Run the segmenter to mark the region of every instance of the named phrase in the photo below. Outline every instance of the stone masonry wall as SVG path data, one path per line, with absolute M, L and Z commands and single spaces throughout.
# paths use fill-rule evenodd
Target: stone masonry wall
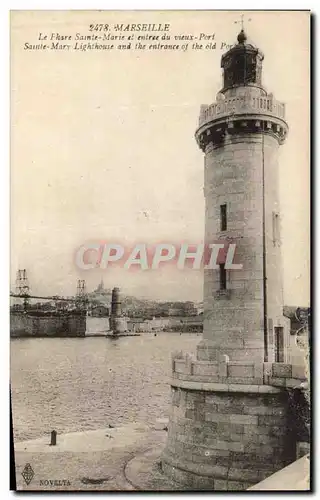
M 279 189 L 279 146 L 276 140 L 268 135 L 264 135 L 263 139 L 265 168 L 265 222 L 266 248 L 266 268 L 267 314 L 269 323 L 268 334 L 268 362 L 275 361 L 275 344 L 274 327 L 280 326 L 284 328 L 284 361 L 287 362 L 288 358 L 287 354 L 289 345 L 290 329 L 290 322 L 287 318 L 283 316 L 283 269 L 282 265 L 281 212 Z
M 10 315 L 10 333 L 11 337 L 33 336 L 38 337 L 42 336 L 53 337 L 74 337 L 85 336 L 86 328 L 86 316 L 74 314 L 75 315 L 45 316 L 34 316 L 21 313 L 15 313 Z
M 281 257 L 280 240 L 274 241 L 274 218 L 276 213 L 280 215 L 278 185 L 278 166 L 277 162 L 278 142 L 274 137 L 260 134 L 244 134 L 225 139 L 223 147 L 213 148 L 212 144 L 207 146 L 205 161 L 205 178 L 206 218 L 205 239 L 207 243 L 230 238 L 236 245 L 236 261 L 244 266 L 242 270 L 227 270 L 227 293 L 220 294 L 219 269 L 204 270 L 204 328 L 203 341 L 198 350 L 198 359 L 216 359 L 221 348 L 233 360 L 251 359 L 262 362 L 264 354 L 263 251 L 263 162 L 265 174 L 265 220 L 267 259 L 267 284 L 268 316 L 272 321 L 272 325 L 288 328 L 288 323 L 283 316 L 283 308 L 281 274 Z M 220 207 L 223 203 L 227 205 L 227 231 L 220 231 Z M 272 326 L 270 333 L 269 361 L 274 361 L 274 339 Z
M 270 394 L 254 394 L 198 391 L 191 391 L 178 388 L 172 388 L 172 405 L 167 445 L 162 460 L 162 469 L 175 480 L 182 482 L 195 489 L 202 488 L 217 490 L 244 490 L 280 469 L 295 459 L 295 451 L 291 446 L 286 427 L 288 399 L 286 393 Z
M 296 420 L 296 415 L 292 414 L 291 390 L 301 387 L 306 381 L 305 367 L 280 363 L 262 363 L 231 361 L 225 356 L 221 356 L 217 362 L 196 360 L 191 354 L 176 353 L 172 360 L 172 402 L 167 444 L 162 457 L 162 470 L 173 479 L 186 485 L 191 489 L 226 490 L 243 490 L 260 481 L 295 460 L 297 431 L 292 425 L 292 420 Z

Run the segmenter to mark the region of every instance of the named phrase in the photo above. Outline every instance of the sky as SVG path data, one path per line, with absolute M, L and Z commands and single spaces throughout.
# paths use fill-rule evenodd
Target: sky
M 33 294 L 75 294 L 77 279 L 85 279 L 88 291 L 94 289 L 103 277 L 106 287 L 120 286 L 124 293 L 159 300 L 202 300 L 203 279 L 201 270 L 175 270 L 171 265 L 158 270 L 128 272 L 122 269 L 81 271 L 75 266 L 74 253 L 80 245 L 91 239 L 123 242 L 129 247 L 138 242 L 177 241 L 201 242 L 204 231 L 203 156 L 194 139 L 201 104 L 212 104 L 221 86 L 221 43 L 235 43 L 239 27 L 234 21 L 239 19 L 241 13 L 208 11 L 156 12 L 44 12 L 13 12 L 11 22 L 11 283 L 18 268 L 26 268 Z M 245 15 L 246 30 L 250 40 L 264 52 L 263 84 L 278 100 L 286 103 L 286 115 L 290 130 L 287 141 L 280 149 L 279 165 L 284 273 L 284 300 L 287 305 L 309 305 L 309 153 L 309 13 L 293 12 L 252 12 Z M 39 32 L 68 34 L 85 33 L 93 18 L 98 23 L 170 23 L 170 34 L 215 34 L 217 49 L 211 50 L 178 52 L 150 51 L 109 51 L 95 52 L 25 51 L 24 42 L 36 43 Z

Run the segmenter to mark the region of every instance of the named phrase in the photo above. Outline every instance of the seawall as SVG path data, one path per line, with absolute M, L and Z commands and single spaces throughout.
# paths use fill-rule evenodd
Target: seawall
M 86 330 L 86 315 L 82 314 L 41 315 L 30 315 L 27 313 L 10 313 L 10 337 L 84 337 Z

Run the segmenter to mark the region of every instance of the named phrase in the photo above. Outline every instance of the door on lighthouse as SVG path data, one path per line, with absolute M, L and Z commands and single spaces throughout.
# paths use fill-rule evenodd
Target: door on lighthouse
M 275 327 L 275 362 L 278 362 L 283 363 L 284 361 L 284 334 L 283 327 Z

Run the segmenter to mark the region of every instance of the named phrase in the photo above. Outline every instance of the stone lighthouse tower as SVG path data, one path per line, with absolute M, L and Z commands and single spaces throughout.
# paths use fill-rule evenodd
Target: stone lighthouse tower
M 167 444 L 162 457 L 162 469 L 167 475 L 193 489 L 240 490 L 258 482 L 295 459 L 295 439 L 287 422 L 290 414 L 287 388 L 304 378 L 304 371 L 287 364 L 286 350 L 289 325 L 283 314 L 282 270 L 279 222 L 278 149 L 285 141 L 288 131 L 285 115 L 285 106 L 268 93 L 262 84 L 262 68 L 264 56 L 260 50 L 248 42 L 245 32 L 241 30 L 233 47 L 222 56 L 223 86 L 213 104 L 201 106 L 199 125 L 196 131 L 196 140 L 205 156 L 204 190 L 205 196 L 205 239 L 207 243 L 216 243 L 220 239 L 236 245 L 237 262 L 243 265 L 241 269 L 227 269 L 226 262 L 220 261 L 216 269 L 205 269 L 204 274 L 204 332 L 195 357 L 178 355 L 172 357 L 172 405 Z
M 118 287 L 114 287 L 112 291 L 111 307 L 110 322 L 110 329 L 115 336 L 126 331 L 127 329 L 127 325 L 126 318 L 122 316 L 121 309 L 121 305 L 120 290 Z

